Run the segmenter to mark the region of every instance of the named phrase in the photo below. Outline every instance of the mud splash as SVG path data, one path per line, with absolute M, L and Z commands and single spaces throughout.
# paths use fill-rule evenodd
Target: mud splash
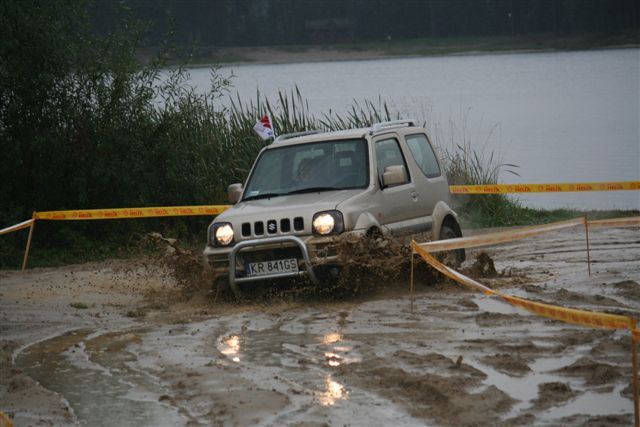
M 156 262 L 166 268 L 175 280 L 183 295 L 183 297 L 187 299 L 195 293 L 200 292 L 211 286 L 212 280 L 211 273 L 204 267 L 201 253 L 196 253 L 192 250 L 181 247 L 177 239 L 164 237 L 158 232 L 147 234 L 148 239 L 157 245 L 162 254 L 156 258 Z
M 492 278 L 498 276 L 493 259 L 485 252 L 481 252 L 476 255 L 476 259 L 472 265 L 467 271 L 470 274 L 474 277 L 481 277 Z
M 338 263 L 341 267 L 338 278 L 326 278 L 321 285 L 314 285 L 306 279 L 296 279 L 273 281 L 266 280 L 258 286 L 250 284 L 242 286 L 245 301 L 254 301 L 267 299 L 271 301 L 292 300 L 315 301 L 330 301 L 353 297 L 361 297 L 382 292 L 397 290 L 399 282 L 407 283 L 411 251 L 404 240 L 385 236 L 359 238 L 351 236 L 339 240 L 337 245 Z M 167 238 L 158 233 L 151 233 L 147 237 L 157 245 L 161 253 L 154 262 L 168 270 L 179 286 L 182 300 L 188 300 L 196 295 L 208 294 L 212 303 L 237 301 L 228 290 L 212 289 L 213 279 L 211 272 L 203 266 L 201 254 L 182 247 L 177 239 Z M 426 264 L 416 261 L 414 274 L 417 285 L 431 286 L 442 283 L 444 279 Z M 131 313 L 133 317 L 144 316 L 144 310 L 140 313 Z M 156 302 L 161 299 L 159 295 L 149 296 Z

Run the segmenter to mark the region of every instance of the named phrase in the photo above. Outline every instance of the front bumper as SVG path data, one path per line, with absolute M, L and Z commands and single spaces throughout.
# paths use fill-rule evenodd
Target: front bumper
M 232 247 L 224 248 L 215 248 L 208 245 L 204 251 L 205 263 L 213 268 L 215 276 L 228 275 L 229 283 L 234 292 L 239 292 L 238 283 L 293 277 L 306 276 L 314 283 L 320 283 L 314 271 L 315 267 L 334 264 L 338 262 L 337 246 L 340 239 L 344 238 L 345 234 L 338 236 L 317 237 L 313 236 L 279 236 L 248 240 L 239 242 Z M 249 262 L 271 260 L 296 257 L 299 261 L 299 271 L 247 277 L 244 273 L 244 268 Z M 361 234 L 357 232 L 349 232 L 349 236 Z
M 295 236 L 281 236 L 272 238 L 249 240 L 241 242 L 235 245 L 229 256 L 229 281 L 230 285 L 234 291 L 238 291 L 236 283 L 263 280 L 266 278 L 275 279 L 300 276 L 306 274 L 313 283 L 319 283 L 312 266 L 306 244 L 299 238 Z M 298 246 L 301 252 L 303 263 L 305 270 L 299 270 L 296 272 L 287 272 L 272 274 L 265 276 L 254 276 L 238 278 L 236 268 L 236 257 L 240 250 L 247 248 L 254 248 L 266 245 L 277 244 L 281 243 L 292 243 Z

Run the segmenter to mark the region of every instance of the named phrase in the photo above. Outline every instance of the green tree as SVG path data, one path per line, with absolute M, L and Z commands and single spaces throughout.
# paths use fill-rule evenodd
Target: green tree
M 186 85 L 187 76 L 184 70 L 165 71 L 160 59 L 143 66 L 135 57 L 144 29 L 131 15 L 131 11 L 125 7 L 113 11 L 118 18 L 112 27 L 103 27 L 100 33 L 90 26 L 89 4 L 82 0 L 64 0 L 53 2 L 46 0 L 5 0 L 0 3 L 0 150 L 0 224 L 12 224 L 30 217 L 33 210 L 49 210 L 160 205 L 205 204 L 220 200 L 221 169 L 212 167 L 213 160 L 220 155 L 226 136 L 222 112 L 215 111 L 214 100 L 229 83 L 212 72 L 212 91 L 203 95 L 197 94 Z M 127 236 L 130 227 L 143 227 L 132 223 L 93 223 L 89 225 L 59 225 L 54 228 L 40 227 L 38 237 L 46 241 L 62 236 L 97 238 L 116 234 Z

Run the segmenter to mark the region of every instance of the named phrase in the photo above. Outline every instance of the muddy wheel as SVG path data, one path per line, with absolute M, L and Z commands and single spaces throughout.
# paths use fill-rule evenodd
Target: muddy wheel
M 371 227 L 366 233 L 366 237 L 370 239 L 376 239 L 382 237 L 382 233 L 379 228 L 375 227 Z
M 234 292 L 231 287 L 229 281 L 228 276 L 224 275 L 225 276 L 219 276 L 214 280 L 212 288 L 215 296 L 215 300 L 228 301 L 236 301 L 240 299 L 242 295 Z
M 446 265 L 456 268 L 461 265 L 465 258 L 465 254 L 464 249 L 455 249 L 457 250 L 443 251 L 438 258 Z M 449 239 L 460 237 L 456 231 L 448 225 L 443 225 L 440 232 L 440 240 L 444 240 Z

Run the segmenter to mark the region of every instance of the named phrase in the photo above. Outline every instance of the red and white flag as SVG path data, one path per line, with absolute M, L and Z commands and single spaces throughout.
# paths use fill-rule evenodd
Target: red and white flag
M 271 119 L 269 115 L 265 115 L 260 119 L 258 120 L 253 128 L 256 133 L 264 140 L 270 139 L 275 137 L 275 133 L 272 126 Z

